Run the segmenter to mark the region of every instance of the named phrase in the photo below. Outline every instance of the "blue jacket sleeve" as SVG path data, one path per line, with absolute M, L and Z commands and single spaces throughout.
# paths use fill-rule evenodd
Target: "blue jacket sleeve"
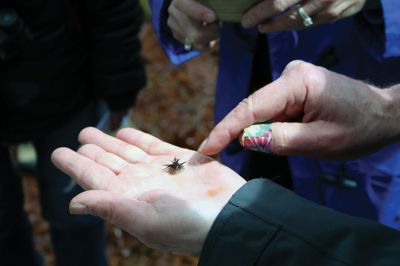
M 373 8 L 365 8 L 361 13 L 356 16 L 356 24 L 370 54 L 380 62 L 395 57 L 400 57 L 400 1 L 396 0 L 375 0 L 378 4 Z
M 385 35 L 386 39 L 385 48 L 385 57 L 389 57 L 400 56 L 400 0 L 381 0 L 383 10 L 385 25 Z
M 218 216 L 211 229 L 204 244 L 199 263 L 200 266 L 216 265 L 223 266 L 249 266 L 253 265 L 262 266 L 286 266 L 299 265 L 318 266 L 361 265 L 365 266 L 400 265 L 400 232 L 394 230 L 372 221 L 358 218 L 343 214 L 301 198 L 290 191 L 266 179 L 256 179 L 249 182 L 236 192 Z
M 183 44 L 178 41 L 173 37 L 172 33 L 167 24 L 168 14 L 167 9 L 172 0 L 149 0 L 150 5 L 152 12 L 152 19 L 153 27 L 162 47 L 170 61 L 174 64 L 178 65 L 187 61 L 200 54 L 196 51 L 191 51 L 189 52 L 185 50 Z

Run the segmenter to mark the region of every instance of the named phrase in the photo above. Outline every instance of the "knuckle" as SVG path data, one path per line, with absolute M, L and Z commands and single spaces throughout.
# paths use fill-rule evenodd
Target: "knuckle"
M 209 16 L 209 12 L 206 10 L 199 12 L 196 17 L 199 21 L 207 21 Z
M 290 14 L 287 19 L 287 22 L 291 24 L 296 25 L 298 24 L 300 20 L 299 16 L 297 12 L 294 12 Z
M 334 8 L 336 9 L 328 9 L 324 14 L 325 18 L 331 21 L 338 19 L 340 17 L 341 13 L 338 9 Z
M 173 23 L 172 24 L 172 19 L 170 18 L 168 18 L 167 23 L 168 27 L 172 29 Z
M 309 86 L 311 88 L 315 91 L 320 88 L 323 88 L 325 85 L 326 80 L 325 79 L 325 75 L 320 67 L 311 66 L 307 69 L 308 70 L 303 72 L 304 74 L 304 79 L 305 81 Z
M 79 154 L 85 154 L 86 152 L 89 148 L 89 145 L 91 144 L 85 144 L 81 146 L 77 151 Z
M 287 65 L 284 70 L 285 73 L 289 72 L 299 65 L 300 64 L 305 63 L 304 61 L 298 60 L 294 60 L 289 63 Z
M 109 157 L 111 157 L 109 153 L 103 153 L 99 155 L 98 155 L 96 159 L 94 160 L 98 163 L 100 163 L 100 164 L 109 162 L 111 158 Z
M 273 1 L 272 5 L 272 9 L 276 12 L 280 13 L 286 10 L 287 9 L 287 5 L 286 5 L 285 1 L 279 0 L 275 0 L 277 1 Z
M 234 111 L 234 115 L 238 117 L 244 116 L 243 115 L 244 113 L 248 113 L 251 112 L 252 98 L 254 96 L 249 96 L 249 97 L 244 99 L 239 103 L 238 108 L 237 107 Z
M 285 67 L 284 74 L 295 79 L 304 78 L 308 75 L 310 71 L 312 71 L 313 66 L 310 64 L 306 62 L 298 60 L 296 60 L 291 62 Z
M 312 67 L 312 65 L 306 62 L 302 61 L 293 62 L 295 63 L 295 67 L 294 65 L 293 70 L 295 72 L 300 72 L 301 74 L 305 74 L 310 71 L 311 71 Z
M 94 163 L 90 165 L 82 172 L 82 174 L 78 176 L 80 177 L 92 177 L 96 175 L 95 163 Z
M 174 6 L 173 3 L 168 7 L 168 11 L 169 15 L 172 15 L 173 14 L 173 10 Z
M 116 134 L 117 138 L 120 136 L 127 134 L 129 134 L 129 129 L 127 128 L 121 128 L 120 130 L 119 128 Z
M 232 112 L 232 119 L 235 121 L 240 121 L 246 124 L 250 125 L 254 123 L 255 119 L 255 117 L 252 111 L 254 96 L 250 95 L 249 97 L 242 100 L 237 107 Z
M 173 19 L 168 19 L 167 21 L 167 25 L 171 30 L 174 37 L 177 37 L 175 36 L 176 34 L 175 26 L 174 24 L 172 20 Z
M 103 200 L 101 200 L 95 205 L 89 206 L 89 212 L 106 220 L 112 220 L 112 218 L 114 214 L 113 208 L 111 208 L 109 204 Z
M 315 82 L 321 79 L 321 72 L 320 68 L 309 63 L 301 61 L 299 61 L 294 63 L 296 64 L 290 69 L 291 74 L 296 76 L 297 77 L 301 77 L 310 82 Z
M 108 219 L 111 223 L 115 224 L 119 224 L 121 220 L 121 216 L 117 210 L 116 206 L 112 206 L 114 205 L 112 204 L 111 203 L 108 211 L 108 215 L 109 213 Z
M 116 145 L 116 150 L 117 154 L 126 154 L 127 151 L 129 147 L 129 146 L 125 144 L 127 143 L 122 142 L 118 142 Z
M 285 130 L 281 128 L 282 129 L 278 130 L 278 135 L 272 139 L 272 152 L 278 155 L 283 155 L 287 154 L 288 150 L 287 145 L 287 138 Z M 278 122 L 273 125 L 272 132 L 276 132 L 276 126 L 283 124 Z
M 294 82 L 300 83 L 305 86 L 303 87 L 308 89 L 312 89 L 314 94 L 321 88 L 325 87 L 326 80 L 326 76 L 325 69 L 311 64 L 303 61 L 292 61 L 287 67 L 284 72 L 286 77 Z
M 147 142 L 147 147 L 146 147 L 148 151 L 149 154 L 156 154 L 159 150 L 159 142 L 153 140 L 148 143 Z
M 250 25 L 254 26 L 261 22 L 263 18 L 264 12 L 265 11 L 261 8 L 256 8 L 258 9 L 252 9 L 250 13 L 245 15 L 247 16 L 245 18 L 247 24 Z
M 279 141 L 274 140 L 272 143 L 273 145 L 271 147 L 273 153 L 277 155 L 281 155 L 285 154 L 285 148 L 283 144 Z

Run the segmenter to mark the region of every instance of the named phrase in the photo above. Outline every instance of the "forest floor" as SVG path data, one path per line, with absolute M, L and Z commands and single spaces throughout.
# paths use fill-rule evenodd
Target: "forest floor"
M 201 57 L 195 59 L 181 66 L 175 66 L 170 64 L 155 37 L 150 24 L 146 23 L 143 27 L 141 34 L 143 42 L 143 55 L 145 59 L 148 78 L 148 83 L 145 89 L 141 92 L 133 109 L 131 118 L 133 126 L 150 133 L 164 140 L 179 146 L 196 149 L 213 127 L 213 110 L 215 90 L 215 78 L 217 70 L 217 60 L 216 51 L 203 53 Z M 110 261 L 110 266 L 193 266 L 197 264 L 197 258 L 184 255 L 178 255 L 149 249 L 131 236 L 110 224 L 107 225 L 108 246 L 108 253 Z M 25 206 L 33 226 L 33 230 L 36 247 L 45 257 L 46 266 L 56 266 L 48 230 L 48 225 L 41 216 L 39 202 L 40 197 L 36 180 L 34 176 L 26 175 L 23 180 L 25 195 Z

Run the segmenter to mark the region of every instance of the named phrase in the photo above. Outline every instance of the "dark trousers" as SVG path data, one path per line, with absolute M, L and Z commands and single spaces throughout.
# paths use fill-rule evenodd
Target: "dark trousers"
M 69 214 L 68 207 L 70 200 L 82 190 L 67 176 L 54 167 L 50 160 L 51 153 L 55 149 L 62 146 L 74 149 L 78 148 L 77 136 L 82 128 L 95 125 L 97 118 L 96 106 L 92 103 L 60 127 L 32 140 L 35 146 L 38 158 L 37 165 L 37 173 L 41 198 L 42 214 L 49 223 L 53 246 L 58 266 L 107 266 L 105 231 L 103 222 L 97 218 L 89 216 L 73 216 Z M 6 146 L 1 146 L 0 155 L 0 265 L 14 266 L 22 266 L 39 265 L 33 248 L 31 228 L 23 207 L 23 198 L 20 178 L 15 172 Z
M 247 179 L 258 177 L 263 177 L 275 180 L 275 182 L 288 188 L 292 188 L 291 172 L 287 157 L 270 155 L 258 152 L 250 151 L 246 151 L 246 157 L 244 171 L 242 175 Z M 250 94 L 272 82 L 271 70 L 269 57 L 267 37 L 265 34 L 258 34 L 255 46 L 255 52 L 252 69 L 252 75 L 251 77 L 249 94 Z

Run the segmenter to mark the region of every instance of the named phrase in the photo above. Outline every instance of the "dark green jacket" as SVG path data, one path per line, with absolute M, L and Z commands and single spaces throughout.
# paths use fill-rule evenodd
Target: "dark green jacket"
M 207 238 L 201 254 L 199 266 L 247 266 L 251 265 L 270 266 L 308 266 L 312 265 L 319 266 L 347 265 L 360 266 L 400 266 L 400 232 L 381 225 L 375 222 L 346 215 L 316 204 L 304 199 L 266 179 L 257 179 L 249 182 L 238 191 L 224 208 L 215 221 Z

